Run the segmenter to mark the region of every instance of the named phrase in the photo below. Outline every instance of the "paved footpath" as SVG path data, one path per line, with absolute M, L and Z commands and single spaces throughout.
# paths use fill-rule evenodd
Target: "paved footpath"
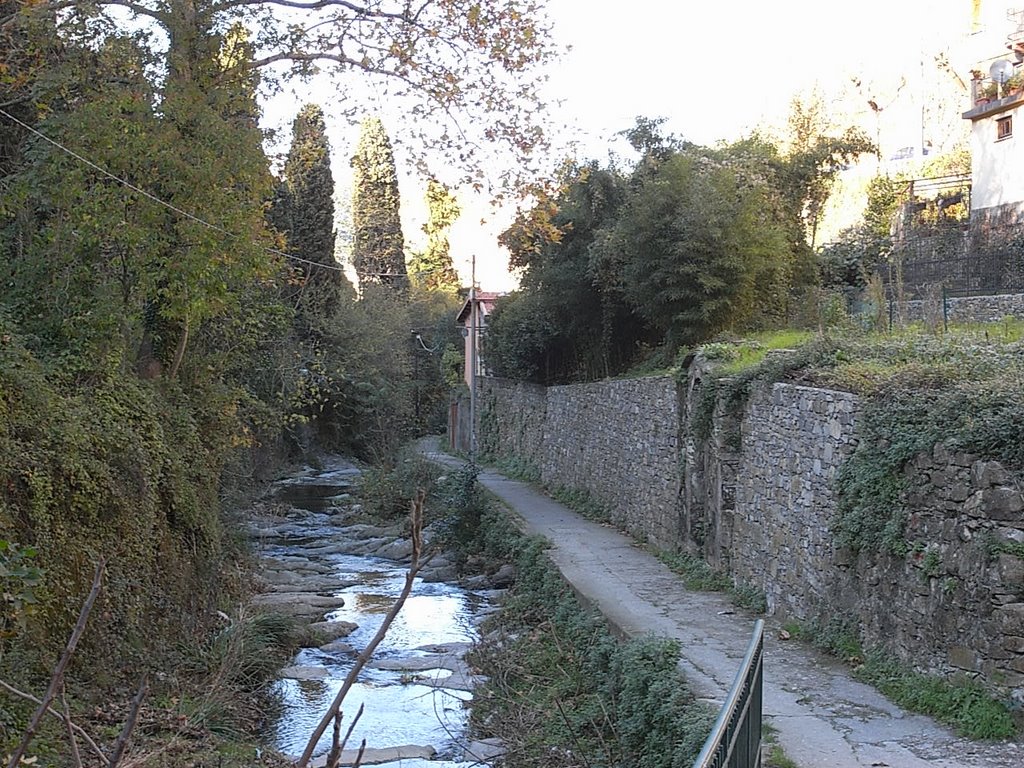
M 542 535 L 551 542 L 550 556 L 582 598 L 596 606 L 616 630 L 629 637 L 651 633 L 678 639 L 682 652 L 679 668 L 698 695 L 719 706 L 730 688 L 748 646 L 755 621 L 719 594 L 687 591 L 678 577 L 653 556 L 610 527 L 587 520 L 528 485 L 484 469 L 479 481 L 519 516 L 527 533 Z M 1024 742 L 974 742 L 962 739 L 929 718 L 900 709 L 871 687 L 852 679 L 846 667 L 802 643 L 778 640 L 779 626 L 769 618 L 766 622 L 764 705 L 765 720 L 778 730 L 777 740 L 791 760 L 802 768 L 1024 768 Z M 425 442 L 422 449 L 432 460 L 451 465 L 462 463 Z

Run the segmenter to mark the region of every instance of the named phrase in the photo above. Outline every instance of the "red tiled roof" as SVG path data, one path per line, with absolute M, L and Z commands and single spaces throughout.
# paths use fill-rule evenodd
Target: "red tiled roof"
M 495 301 L 503 295 L 503 293 L 483 291 L 476 291 L 476 301 L 483 311 L 485 315 L 489 314 L 493 309 Z M 468 297 L 460 310 L 456 318 L 457 322 L 461 322 L 468 318 L 470 302 Z

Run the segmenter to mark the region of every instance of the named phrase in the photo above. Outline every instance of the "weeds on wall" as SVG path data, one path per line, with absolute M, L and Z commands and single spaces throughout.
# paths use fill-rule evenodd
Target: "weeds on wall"
M 763 591 L 751 585 L 735 583 L 729 575 L 715 569 L 699 556 L 653 549 L 652 553 L 671 570 L 682 577 L 683 582 L 687 589 L 697 591 L 724 592 L 735 605 L 758 614 L 765 614 L 767 607 L 765 595 Z
M 817 338 L 794 350 L 768 355 L 755 364 L 719 378 L 705 380 L 690 419 L 691 434 L 699 441 L 710 437 L 717 403 L 730 413 L 741 413 L 751 392 L 768 383 L 785 380 L 855 392 L 861 396 L 862 410 L 858 423 L 859 444 L 851 457 L 840 467 L 836 483 L 839 510 L 835 528 L 841 544 L 855 551 L 878 546 L 899 556 L 907 552 L 904 532 L 906 513 L 901 501 L 906 487 L 905 465 L 919 453 L 942 443 L 950 449 L 1000 461 L 1010 468 L 1024 469 L 1024 345 L 995 326 L 973 326 L 942 338 L 910 330 L 898 335 L 875 339 Z M 728 349 L 707 345 L 714 358 L 731 360 Z
M 792 622 L 785 625 L 785 630 L 795 639 L 806 641 L 853 667 L 855 675 L 858 679 L 875 687 L 898 705 L 912 711 L 931 716 L 955 729 L 963 736 L 974 739 L 999 739 L 1013 736 L 1017 731 L 1009 708 L 1005 702 L 995 698 L 977 681 L 965 678 L 953 681 L 919 672 L 883 653 L 864 651 L 852 623 L 836 617 L 824 622 L 798 623 Z
M 988 380 L 952 380 L 965 375 L 955 368 L 906 368 L 867 400 L 859 424 L 860 443 L 850 458 L 840 468 L 836 482 L 839 512 L 836 529 L 841 544 L 855 551 L 880 544 L 895 555 L 906 554 L 908 545 L 904 537 L 906 513 L 902 500 L 909 479 L 904 468 L 918 453 L 931 451 L 938 443 L 949 449 L 1000 461 L 1009 468 L 1024 469 L 1024 393 L 1020 371 L 1011 371 Z
M 501 473 L 513 479 L 529 483 L 539 483 L 541 479 L 541 471 L 533 462 L 518 456 L 504 456 L 493 460 L 493 466 Z

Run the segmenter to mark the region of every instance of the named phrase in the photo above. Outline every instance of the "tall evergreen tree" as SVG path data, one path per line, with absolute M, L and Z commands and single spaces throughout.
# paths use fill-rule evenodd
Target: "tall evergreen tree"
M 462 212 L 455 196 L 446 186 L 435 179 L 431 179 L 428 183 L 426 198 L 428 209 L 428 219 L 423 228 L 428 238 L 426 249 L 413 259 L 412 271 L 420 285 L 432 290 L 440 290 L 452 293 L 457 292 L 460 286 L 459 276 L 454 269 L 450 253 L 449 232 L 452 225 Z
M 292 144 L 284 167 L 284 176 L 277 195 L 272 221 L 286 235 L 289 253 L 303 260 L 294 264 L 300 288 L 296 297 L 300 317 L 306 331 L 315 325 L 318 318 L 330 313 L 337 304 L 345 279 L 334 257 L 335 245 L 334 218 L 334 182 L 330 166 L 330 149 L 322 110 L 317 104 L 307 104 L 300 110 L 293 124 Z
M 380 118 L 368 117 L 363 121 L 356 153 L 352 160 L 354 174 L 352 214 L 354 234 L 353 261 L 361 285 L 380 284 L 403 290 L 407 287 L 408 281 L 400 216 L 400 201 L 396 168 L 390 141 Z

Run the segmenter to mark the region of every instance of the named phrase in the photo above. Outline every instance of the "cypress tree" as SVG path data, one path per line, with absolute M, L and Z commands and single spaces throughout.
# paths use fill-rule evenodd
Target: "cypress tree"
M 428 209 L 428 222 L 422 227 L 428 238 L 425 251 L 417 255 L 413 263 L 412 269 L 418 283 L 429 289 L 456 293 L 460 286 L 459 277 L 453 266 L 448 235 L 451 226 L 461 213 L 457 200 L 448 187 L 432 178 L 428 183 L 426 198 Z
M 404 253 L 404 242 L 400 217 L 400 201 L 396 169 L 391 145 L 381 120 L 370 116 L 363 121 L 356 153 L 351 162 L 354 173 L 352 215 L 354 233 L 353 261 L 361 285 L 380 284 L 402 290 L 406 289 L 408 281 Z
M 334 257 L 335 245 L 333 192 L 334 183 L 330 165 L 330 149 L 322 110 L 317 104 L 306 104 L 294 119 L 292 142 L 284 168 L 284 180 L 278 189 L 272 221 L 286 235 L 289 253 L 303 260 L 293 263 L 300 285 L 299 312 L 308 328 L 318 316 L 329 314 L 337 304 L 344 278 Z

